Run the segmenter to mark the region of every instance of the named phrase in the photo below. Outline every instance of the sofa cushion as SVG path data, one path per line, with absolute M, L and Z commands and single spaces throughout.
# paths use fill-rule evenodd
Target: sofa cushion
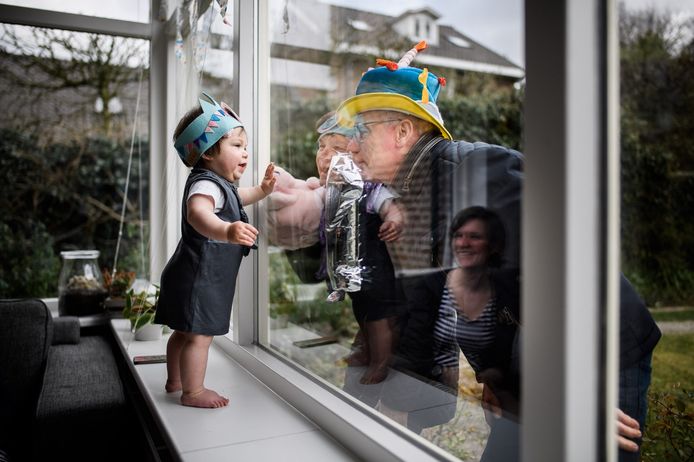
M 122 407 L 125 403 L 125 397 L 117 366 L 110 347 L 106 340 L 99 336 L 87 336 L 82 338 L 79 344 L 70 344 L 55 346 L 51 349 L 42 392 L 39 401 L 37 413 L 38 420 Z
M 37 407 L 34 455 L 36 460 L 43 460 L 56 455 L 71 460 L 88 460 L 90 456 L 96 457 L 90 460 L 122 460 L 122 442 L 125 434 L 123 429 L 128 427 L 126 400 L 117 365 L 108 342 L 102 336 L 83 336 L 78 344 L 54 345 L 50 350 L 43 388 Z

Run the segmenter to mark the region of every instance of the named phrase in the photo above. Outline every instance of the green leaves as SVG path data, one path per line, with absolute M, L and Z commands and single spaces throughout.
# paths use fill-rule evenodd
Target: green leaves
M 649 393 L 649 417 L 645 434 L 642 454 L 644 462 L 653 462 L 665 460 L 672 461 L 694 461 L 694 412 L 686 406 L 694 400 L 694 392 L 681 388 L 680 383 L 672 385 L 670 389 L 663 392 Z
M 691 212 L 694 208 L 694 153 L 691 149 L 694 131 L 694 21 L 682 22 L 670 15 L 651 9 L 633 12 L 622 8 L 620 15 L 622 223 L 622 256 L 623 270 L 636 286 L 649 305 L 682 304 L 694 301 L 694 223 Z
M 101 264 L 112 262 L 123 200 L 122 194 L 127 168 L 129 142 L 120 144 L 111 140 L 85 138 L 80 141 L 56 143 L 45 146 L 37 145 L 37 138 L 9 129 L 0 129 L 0 212 L 0 225 L 6 226 L 9 231 L 0 233 L 0 248 L 3 256 L 0 268 L 0 297 L 47 297 L 57 295 L 58 251 L 68 249 L 95 248 L 101 251 Z M 141 146 L 143 168 L 132 170 L 123 239 L 120 250 L 119 266 L 144 273 L 144 264 L 140 255 L 140 200 L 138 188 L 131 186 L 141 184 L 144 194 L 148 189 L 148 146 L 144 141 Z M 148 242 L 148 229 L 144 229 L 144 242 Z M 20 271 L 32 271 L 31 275 L 20 276 Z
M 136 293 L 131 289 L 126 293 L 125 300 L 125 306 L 122 313 L 124 318 L 130 320 L 132 331 L 137 330 L 145 325 L 153 322 L 156 311 L 156 305 L 159 294 L 159 287 L 155 286 L 157 291 L 153 294 L 144 291 Z

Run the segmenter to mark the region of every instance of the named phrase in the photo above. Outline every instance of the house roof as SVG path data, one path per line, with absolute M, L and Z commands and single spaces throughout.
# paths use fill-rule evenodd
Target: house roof
M 440 16 L 429 8 L 407 11 L 397 17 L 339 6 L 331 5 L 331 20 L 333 28 L 333 39 L 342 46 L 343 51 L 350 50 L 356 53 L 385 54 L 384 58 L 395 59 L 408 50 L 413 44 L 409 37 L 404 37 L 393 30 L 393 26 L 408 15 L 420 13 L 425 13 L 436 19 Z M 524 76 L 524 69 L 451 26 L 438 24 L 439 36 L 438 44 L 429 43 L 427 51 L 416 58 L 418 63 L 504 75 L 520 78 Z M 388 56 L 387 49 L 398 54 Z
M 415 14 L 424 13 L 430 15 L 433 19 L 437 19 L 441 16 L 431 8 L 425 7 L 423 8 L 408 10 L 399 15 L 400 16 L 395 17 L 395 22 L 410 15 Z

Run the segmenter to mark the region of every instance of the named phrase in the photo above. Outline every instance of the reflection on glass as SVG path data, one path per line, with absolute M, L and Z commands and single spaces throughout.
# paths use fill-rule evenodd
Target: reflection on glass
M 621 121 L 621 163 L 622 169 L 621 240 L 622 270 L 634 287 L 625 294 L 623 281 L 620 350 L 620 407 L 637 419 L 643 431 L 643 439 L 633 438 L 641 447 L 641 461 L 690 460 L 694 455 L 691 443 L 694 433 L 693 369 L 694 321 L 694 218 L 694 156 L 690 147 L 694 141 L 694 80 L 694 9 L 690 3 L 669 0 L 652 3 L 629 0 L 622 2 L 619 10 Z M 658 331 L 646 310 L 625 312 L 629 306 L 643 306 L 643 299 L 663 336 L 658 340 Z M 620 460 L 638 460 L 638 453 L 620 452 Z
M 520 119 L 523 69 L 465 34 L 464 28 L 449 26 L 462 16 L 461 2 L 440 2 L 405 11 L 388 7 L 376 12 L 306 0 L 297 2 L 271 1 L 271 157 L 280 170 L 277 186 L 269 201 L 268 232 L 270 243 L 269 346 L 413 432 L 462 459 L 518 460 L 519 384 L 518 352 L 519 302 L 518 283 L 522 165 Z M 455 222 L 460 213 L 481 213 Z M 454 140 L 484 141 L 477 144 Z

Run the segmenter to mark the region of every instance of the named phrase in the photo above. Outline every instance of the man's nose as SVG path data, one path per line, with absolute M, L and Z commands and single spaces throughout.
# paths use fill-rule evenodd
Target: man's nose
M 360 147 L 359 143 L 356 139 L 356 138 L 352 137 L 349 141 L 346 148 L 348 152 L 352 153 L 353 154 L 357 153 L 360 151 Z

